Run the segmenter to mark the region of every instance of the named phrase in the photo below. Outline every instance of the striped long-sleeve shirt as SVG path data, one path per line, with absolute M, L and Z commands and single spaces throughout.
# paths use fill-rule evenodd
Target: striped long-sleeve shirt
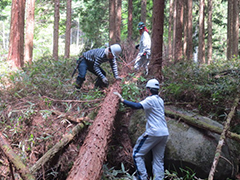
M 106 54 L 105 53 L 105 49 L 103 48 L 100 49 L 93 49 L 88 51 L 84 53 L 83 54 L 84 58 L 88 61 L 92 62 L 93 64 L 93 68 L 96 73 L 98 76 L 99 77 L 103 79 L 105 77 L 102 73 L 100 69 L 100 65 L 105 62 L 109 61 L 113 72 L 114 77 L 116 78 L 118 75 L 117 64 L 115 56 L 113 59 L 108 59 Z

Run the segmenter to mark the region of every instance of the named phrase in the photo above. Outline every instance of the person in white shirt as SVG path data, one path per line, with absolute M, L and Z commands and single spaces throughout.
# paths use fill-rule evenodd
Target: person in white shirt
M 146 72 L 145 73 L 147 76 L 148 74 L 148 67 L 151 54 L 151 40 L 150 36 L 148 32 L 148 30 L 143 22 L 139 22 L 138 26 L 139 32 L 141 36 L 140 44 L 136 45 L 136 49 L 139 49 L 139 52 L 136 58 L 135 59 L 134 69 L 137 70 L 138 70 L 142 67 L 144 67 Z
M 137 178 L 140 180 L 148 180 L 148 175 L 145 164 L 144 158 L 147 153 L 151 151 L 153 156 L 152 165 L 153 174 L 154 176 L 154 180 L 160 180 L 164 179 L 164 156 L 165 148 L 169 134 L 167 124 L 165 119 L 164 106 L 164 102 L 158 94 L 159 88 L 159 83 L 156 79 L 152 79 L 147 82 L 146 87 L 146 92 L 148 96 L 143 100 L 137 103 L 125 100 L 122 97 L 119 93 L 115 92 L 116 95 L 118 95 L 122 103 L 134 109 L 144 109 L 147 121 L 146 125 L 146 129 L 144 133 L 139 137 L 133 149 L 133 157 L 137 172 Z

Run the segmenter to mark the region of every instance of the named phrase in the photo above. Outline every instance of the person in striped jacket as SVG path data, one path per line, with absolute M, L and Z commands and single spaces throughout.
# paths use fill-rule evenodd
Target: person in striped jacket
M 100 67 L 101 64 L 105 62 L 109 62 L 111 66 L 114 77 L 118 80 L 121 80 L 121 77 L 119 77 L 118 72 L 116 58 L 118 57 L 122 50 L 120 45 L 118 44 L 114 44 L 110 46 L 111 47 L 103 48 L 93 49 L 83 53 L 82 57 L 79 58 L 78 75 L 76 79 L 76 83 L 75 86 L 78 90 L 79 89 L 81 88 L 86 76 L 87 70 L 96 75 L 97 79 L 95 83 L 95 87 L 101 87 L 99 88 L 107 87 L 108 85 L 108 80 L 106 76 L 106 72 Z

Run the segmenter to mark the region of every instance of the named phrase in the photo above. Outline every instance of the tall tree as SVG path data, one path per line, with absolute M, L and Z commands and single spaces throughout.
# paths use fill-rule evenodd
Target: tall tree
M 210 64 L 212 60 L 212 5 L 213 7 L 212 2 L 212 0 L 208 0 L 208 43 L 207 41 L 208 46 L 207 51 L 208 51 L 207 60 L 208 64 Z
M 33 52 L 33 48 L 34 30 L 34 16 L 35 4 L 35 0 L 27 0 L 27 9 L 28 7 L 27 14 L 26 28 L 25 45 L 24 58 L 24 62 L 28 62 L 30 65 L 32 62 Z
M 133 30 L 132 31 L 133 25 L 133 17 L 132 19 L 133 5 L 132 0 L 128 0 L 128 40 L 129 42 L 132 38 L 132 34 Z
M 183 5 L 183 13 L 184 11 L 183 18 L 183 30 L 184 34 L 183 49 L 183 54 L 184 58 L 186 58 L 187 52 L 187 43 L 188 29 L 187 30 L 188 24 L 188 0 L 184 0 Z
M 146 12 L 147 0 L 141 0 L 141 21 L 145 23 L 146 25 Z
M 204 38 L 205 40 L 204 27 L 204 12 L 205 4 L 204 0 L 199 0 L 199 35 L 198 52 L 198 60 L 200 64 L 206 63 L 205 62 L 205 45 Z
M 122 0 L 117 0 L 116 5 L 116 43 L 120 43 L 121 39 L 121 18 L 122 12 L 121 14 L 122 8 Z
M 238 57 L 238 46 L 239 42 L 238 44 L 239 38 L 239 0 L 234 0 L 233 3 L 233 31 L 232 38 L 233 36 L 232 40 L 233 38 L 233 44 L 232 48 L 233 47 L 232 51 L 233 53 L 232 55 L 236 57 Z
M 168 32 L 168 57 L 170 61 L 172 58 L 172 31 L 173 15 L 173 1 L 175 0 L 170 0 L 169 9 L 169 20 L 168 25 L 169 23 Z
M 187 30 L 188 34 L 187 39 L 187 60 L 189 60 L 189 61 L 193 59 L 193 43 L 192 36 L 193 32 L 192 27 L 192 8 L 193 0 L 188 0 L 188 25 Z
M 174 0 L 173 7 L 173 31 L 172 46 L 172 56 L 175 60 L 176 46 L 176 31 L 177 27 L 176 29 L 177 23 L 177 0 Z
M 231 59 L 232 57 L 232 46 L 233 38 L 232 40 L 233 36 L 232 38 L 233 22 L 233 1 L 235 0 L 228 0 L 228 15 L 227 30 L 227 59 Z
M 58 60 L 58 47 L 59 31 L 59 21 L 60 17 L 59 12 L 60 0 L 54 0 L 55 4 L 54 2 L 54 28 L 53 43 L 53 58 L 56 60 Z
M 176 4 L 176 9 L 177 13 L 176 18 L 176 35 L 175 39 L 176 37 L 175 46 L 175 62 L 181 60 L 183 55 L 183 43 L 182 39 L 183 29 L 183 5 L 184 1 L 180 0 L 175 0 L 177 1 Z
M 66 24 L 65 40 L 65 53 L 64 57 L 67 58 L 69 58 L 70 54 L 70 45 L 71 29 L 71 6 L 72 0 L 67 0 L 67 9 Z
M 152 22 L 153 26 L 152 35 L 151 56 L 150 69 L 150 75 L 154 76 L 161 81 L 162 81 L 162 58 L 163 52 L 162 54 L 163 46 L 163 38 L 164 14 L 164 0 L 153 0 L 153 7 Z
M 23 67 L 24 65 L 24 54 L 23 56 L 24 48 L 24 27 L 25 7 L 25 0 L 12 0 L 11 18 L 10 35 L 9 49 L 8 58 L 12 63 L 12 68 L 14 69 L 18 69 Z
M 116 41 L 115 30 L 116 32 L 115 28 L 116 30 L 115 23 L 115 4 L 116 0 L 109 0 L 109 44 L 114 44 Z

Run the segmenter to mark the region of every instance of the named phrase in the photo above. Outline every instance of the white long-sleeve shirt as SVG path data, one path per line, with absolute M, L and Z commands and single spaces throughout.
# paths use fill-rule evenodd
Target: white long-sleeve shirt
M 149 34 L 147 33 L 149 32 L 144 31 L 142 35 L 141 34 L 141 38 L 139 46 L 139 54 L 140 56 L 146 52 L 148 55 L 151 55 L 151 39 Z

